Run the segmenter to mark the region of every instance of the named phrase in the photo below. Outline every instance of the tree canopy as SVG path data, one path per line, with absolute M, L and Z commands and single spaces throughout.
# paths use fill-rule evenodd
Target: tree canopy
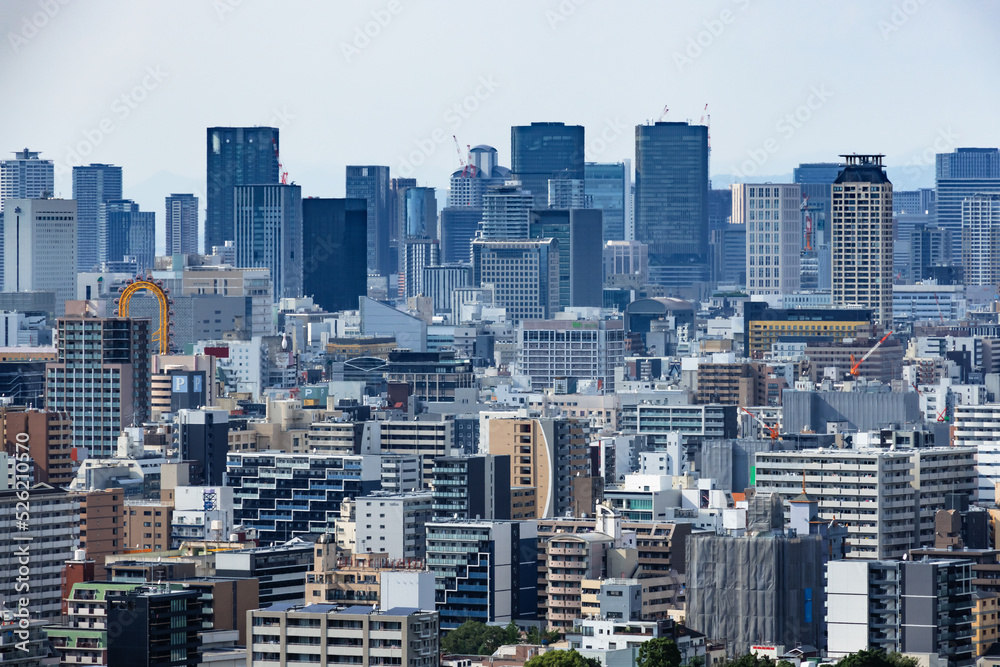
M 500 646 L 507 643 L 508 632 L 506 628 L 495 626 L 490 626 L 480 622 L 470 620 L 445 634 L 441 641 L 441 648 L 445 653 L 460 654 L 490 655 Z
M 549 650 L 543 654 L 535 656 L 525 663 L 525 667 L 601 667 L 601 663 L 595 659 L 585 657 L 575 650 Z
M 683 658 L 674 640 L 660 637 L 644 642 L 640 647 L 635 667 L 679 667 Z

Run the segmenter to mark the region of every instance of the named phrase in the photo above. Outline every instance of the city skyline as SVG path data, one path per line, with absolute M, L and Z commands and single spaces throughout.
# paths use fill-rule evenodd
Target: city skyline
M 458 162 L 453 134 L 461 146 L 485 144 L 498 148 L 500 164 L 510 165 L 510 127 L 535 122 L 562 122 L 586 127 L 586 161 L 612 162 L 634 158 L 634 125 L 661 118 L 693 121 L 712 115 L 712 185 L 784 179 L 801 162 L 831 161 L 844 152 L 883 152 L 896 189 L 933 185 L 933 154 L 964 146 L 993 146 L 1000 142 L 988 129 L 989 94 L 970 106 L 962 95 L 948 94 L 925 72 L 948 71 L 949 90 L 976 90 L 998 62 L 986 33 L 1000 9 L 980 4 L 871 6 L 860 3 L 814 6 L 758 6 L 746 0 L 695 6 L 647 6 L 623 13 L 618 5 L 565 1 L 476 8 L 455 4 L 431 12 L 399 0 L 362 7 L 311 5 L 284 15 L 263 4 L 223 0 L 193 10 L 171 6 L 56 4 L 47 10 L 34 2 L 5 3 L 1 10 L 9 43 L 1 50 L 7 90 L 32 89 L 36 94 L 33 105 L 11 105 L 0 143 L 12 152 L 26 146 L 56 163 L 56 197 L 70 197 L 72 164 L 108 163 L 124 167 L 124 195 L 157 212 L 167 194 L 193 192 L 206 207 L 204 137 L 206 127 L 269 125 L 281 130 L 282 167 L 309 196 L 344 197 L 344 167 L 349 164 L 389 165 L 393 177 L 415 177 L 420 185 L 444 189 Z M 484 48 L 477 58 L 455 59 L 464 36 L 486 27 L 516 38 L 517 48 Z M 597 48 L 573 51 L 579 65 L 556 77 L 538 61 L 557 62 L 557 55 L 594 34 Z M 770 77 L 742 64 L 765 40 L 775 65 Z M 111 37 L 91 58 L 69 58 L 97 28 Z M 847 74 L 874 58 L 895 74 L 887 81 Z M 341 105 L 327 87 L 367 90 L 362 104 Z M 406 63 L 393 86 L 371 87 L 371 76 Z M 274 66 L 282 84 L 260 88 L 258 74 Z M 930 55 L 927 44 L 960 41 L 964 48 Z M 103 57 L 127 51 L 135 57 L 112 60 Z M 49 85 L 31 88 L 44 71 Z M 850 48 L 843 48 L 842 35 L 853 34 Z M 176 48 L 177 35 L 186 35 L 184 50 Z M 834 71 L 825 62 L 835 54 L 839 64 Z

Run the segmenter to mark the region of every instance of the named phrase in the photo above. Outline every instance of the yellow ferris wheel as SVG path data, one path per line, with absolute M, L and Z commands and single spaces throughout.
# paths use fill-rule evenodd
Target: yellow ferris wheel
M 174 313 L 171 309 L 172 302 L 169 296 L 169 290 L 163 287 L 162 281 L 154 281 L 151 276 L 144 277 L 138 274 L 134 279 L 129 279 L 124 286 L 119 288 L 119 297 L 115 299 L 116 309 L 116 314 L 121 317 L 129 317 L 129 306 L 131 298 L 138 291 L 147 290 L 155 296 L 158 302 L 159 312 L 159 320 L 157 329 L 153 333 L 152 340 L 159 343 L 159 354 L 164 355 L 170 352 L 170 338 L 172 319 Z

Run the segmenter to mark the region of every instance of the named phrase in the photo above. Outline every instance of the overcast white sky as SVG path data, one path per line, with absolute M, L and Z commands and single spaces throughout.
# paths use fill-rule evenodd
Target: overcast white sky
M 667 120 L 700 120 L 706 102 L 711 115 L 712 171 L 717 187 L 737 173 L 748 179 L 787 174 L 801 161 L 834 161 L 843 152 L 884 152 L 897 188 L 933 184 L 933 153 L 959 146 L 997 146 L 997 134 L 1000 3 L 967 0 L 827 1 L 822 2 L 743 0 L 680 2 L 617 0 L 511 0 L 489 3 L 451 0 L 380 0 L 373 2 L 268 2 L 264 0 L 3 0 L 0 4 L 0 87 L 3 97 L 0 152 L 28 147 L 61 164 L 108 162 L 124 166 L 125 193 L 162 218 L 163 197 L 171 192 L 204 192 L 206 126 L 278 124 L 283 165 L 308 196 L 343 196 L 345 164 L 383 164 L 415 176 L 421 184 L 445 188 L 458 159 L 451 134 L 464 145 L 490 144 L 498 148 L 502 165 L 509 165 L 510 125 L 555 120 L 587 126 L 588 160 L 613 161 L 634 157 L 634 125 L 656 118 L 669 105 Z M 57 177 L 57 195 L 69 197 L 69 172 Z

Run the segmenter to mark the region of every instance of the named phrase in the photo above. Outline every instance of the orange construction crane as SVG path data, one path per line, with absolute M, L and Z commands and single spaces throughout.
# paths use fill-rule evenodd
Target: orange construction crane
M 766 423 L 762 418 L 743 407 L 739 408 L 758 422 L 763 429 L 767 431 L 769 437 L 773 440 L 779 440 L 780 434 L 778 429 Z
M 277 145 L 276 140 L 272 139 L 272 145 L 277 163 L 280 176 L 280 183 L 284 185 L 288 185 L 288 174 L 283 168 L 282 164 L 280 160 L 279 153 Z
M 939 412 L 937 418 L 937 422 L 949 422 L 949 418 L 947 415 L 947 411 L 948 409 L 947 406 Z
M 892 334 L 891 330 L 883 336 L 874 346 L 863 355 L 861 359 L 856 361 L 854 355 L 850 355 L 852 366 L 849 372 L 852 376 L 859 376 L 859 368 L 862 363 L 869 358 L 871 354 L 875 352 Z
M 938 312 L 941 324 L 943 324 L 945 320 L 941 307 L 937 292 L 935 292 L 934 297 Z

